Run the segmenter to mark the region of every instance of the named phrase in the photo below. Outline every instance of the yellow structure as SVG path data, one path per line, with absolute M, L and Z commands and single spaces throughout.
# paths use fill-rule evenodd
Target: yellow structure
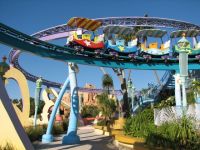
M 1 124 L 0 129 L 0 146 L 3 146 L 8 143 L 8 144 L 13 146 L 15 149 L 20 150 L 32 150 L 34 149 L 30 141 L 21 124 L 19 120 L 13 107 L 12 103 L 9 98 L 6 91 L 3 83 L 1 79 L 0 80 L 0 112 L 0 120 Z
M 124 126 L 125 122 L 125 119 L 123 118 L 118 118 L 120 119 L 116 120 L 115 121 L 112 128 L 116 130 L 122 130 Z
M 17 69 L 13 68 L 15 67 L 10 67 L 10 69 L 5 73 L 4 77 L 7 79 L 12 79 L 16 81 L 20 89 L 22 97 L 23 104 L 23 108 L 22 112 L 15 104 L 14 107 L 16 112 L 19 119 L 24 127 L 29 126 L 31 125 L 29 121 L 30 105 L 30 97 L 28 85 L 27 81 L 25 77 L 22 72 Z

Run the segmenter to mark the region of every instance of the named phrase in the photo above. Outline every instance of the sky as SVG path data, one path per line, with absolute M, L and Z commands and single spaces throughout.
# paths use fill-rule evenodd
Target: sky
M 158 17 L 175 19 L 189 22 L 200 25 L 199 12 L 200 0 L 58 0 L 60 1 L 52 0 L 0 0 L 0 22 L 12 27 L 20 31 L 30 35 L 41 30 L 51 27 L 66 23 L 71 17 L 80 17 L 95 18 L 125 16 L 143 16 L 147 14 L 152 17 Z M 68 75 L 67 63 L 44 58 L 25 53 L 21 53 L 19 60 L 21 66 L 29 72 L 33 74 L 55 82 L 64 83 L 64 82 Z M 80 71 L 77 75 L 78 85 L 79 87 L 83 87 L 87 83 L 94 84 L 97 88 L 101 88 L 101 81 L 103 73 L 101 71 L 98 67 L 92 66 L 79 65 Z M 152 71 L 140 70 L 132 70 L 131 77 L 137 90 L 147 87 L 147 83 L 157 83 L 154 75 Z M 10 80 L 6 87 L 9 95 L 11 99 L 17 98 L 21 97 L 20 91 L 15 81 Z M 104 69 L 111 75 L 114 81 L 114 89 L 120 89 L 120 83 L 117 77 L 110 68 Z M 0 44 L 0 57 L 9 55 L 11 48 Z M 34 96 L 35 83 L 28 81 L 31 96 Z M 64 46 L 65 40 L 59 40 L 54 43 Z M 164 71 L 158 71 L 159 76 L 161 77 Z M 130 70 L 126 70 L 127 75 Z

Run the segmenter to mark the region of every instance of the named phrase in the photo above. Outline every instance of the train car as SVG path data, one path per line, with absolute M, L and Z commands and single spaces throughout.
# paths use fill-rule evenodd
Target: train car
M 75 18 L 71 18 L 68 22 L 67 25 L 71 27 L 74 27 L 78 30 L 70 33 L 72 34 L 67 38 L 67 46 L 75 48 L 77 50 L 83 50 L 81 51 L 87 50 L 92 51 L 97 50 L 101 50 L 104 48 L 104 44 L 103 39 L 104 41 L 103 35 L 96 35 L 95 32 L 97 29 L 101 27 L 102 23 L 103 22 L 96 21 L 91 19 L 74 17 Z M 93 39 L 90 38 L 93 36 Z M 90 33 L 93 32 L 93 34 Z
M 107 38 L 105 42 L 105 48 L 106 48 L 108 53 L 115 56 L 122 55 L 123 55 L 127 56 L 136 52 L 137 50 L 137 38 L 134 36 L 135 34 L 133 29 L 129 27 L 117 26 L 108 26 L 104 28 L 103 32 L 106 38 Z
M 137 34 L 136 34 L 139 39 L 141 39 L 140 46 L 140 54 L 143 55 L 152 55 L 152 57 L 160 57 L 164 55 L 168 55 L 170 51 L 170 40 L 165 40 L 167 41 L 163 42 L 163 38 L 167 33 L 167 31 L 158 29 L 144 29 L 139 31 L 138 30 Z M 149 42 L 151 37 L 151 41 L 152 40 L 156 42 L 151 42 L 148 44 L 147 43 L 149 39 Z M 157 38 L 161 39 L 160 46 L 159 45 Z M 155 40 L 156 38 L 156 41 Z
M 178 42 L 175 43 L 175 45 L 173 45 L 172 49 L 175 54 L 175 55 L 179 53 L 181 51 L 187 51 L 190 58 L 191 57 L 195 57 L 195 55 L 199 55 L 200 53 L 200 41 L 198 41 L 198 37 L 200 36 L 200 31 L 198 30 L 190 29 L 192 30 L 180 30 L 172 32 L 170 36 L 172 39 L 176 39 L 179 38 Z

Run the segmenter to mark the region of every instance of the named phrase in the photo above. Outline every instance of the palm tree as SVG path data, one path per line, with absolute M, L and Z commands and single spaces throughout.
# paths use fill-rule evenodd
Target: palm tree
M 102 85 L 103 89 L 106 89 L 107 90 L 107 94 L 110 94 L 110 92 L 109 92 L 111 87 L 112 89 L 113 87 L 113 82 L 112 77 L 108 74 L 104 74 L 102 80 Z
M 195 98 L 196 100 L 198 96 L 199 98 L 200 88 L 200 81 L 195 80 L 195 81 L 192 82 L 192 90 L 194 93 Z
M 116 105 L 114 100 L 109 98 L 107 93 L 102 93 L 101 95 L 97 95 L 97 98 L 100 110 L 105 117 L 105 121 L 107 125 L 109 125 L 111 121 L 113 113 L 116 111 Z

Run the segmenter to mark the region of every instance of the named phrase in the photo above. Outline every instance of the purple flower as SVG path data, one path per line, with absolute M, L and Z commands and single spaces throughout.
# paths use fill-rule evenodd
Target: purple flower
M 128 57 L 132 59 L 136 59 L 137 56 L 134 54 L 129 54 Z
M 194 56 L 198 59 L 200 59 L 200 55 L 198 55 Z
M 116 52 L 110 52 L 110 55 L 116 57 L 118 57 L 118 53 Z
M 160 57 L 166 62 L 164 63 L 168 63 L 167 62 L 170 58 L 170 56 L 166 55 Z
M 165 60 L 166 60 L 170 58 L 170 56 L 166 55 L 160 57 Z
M 197 58 L 199 61 L 200 63 L 200 55 L 196 55 L 195 58 Z
M 99 49 L 95 50 L 96 55 L 97 54 L 99 54 L 103 51 Z
M 143 55 L 143 58 L 146 59 L 151 60 L 153 58 L 149 55 Z

